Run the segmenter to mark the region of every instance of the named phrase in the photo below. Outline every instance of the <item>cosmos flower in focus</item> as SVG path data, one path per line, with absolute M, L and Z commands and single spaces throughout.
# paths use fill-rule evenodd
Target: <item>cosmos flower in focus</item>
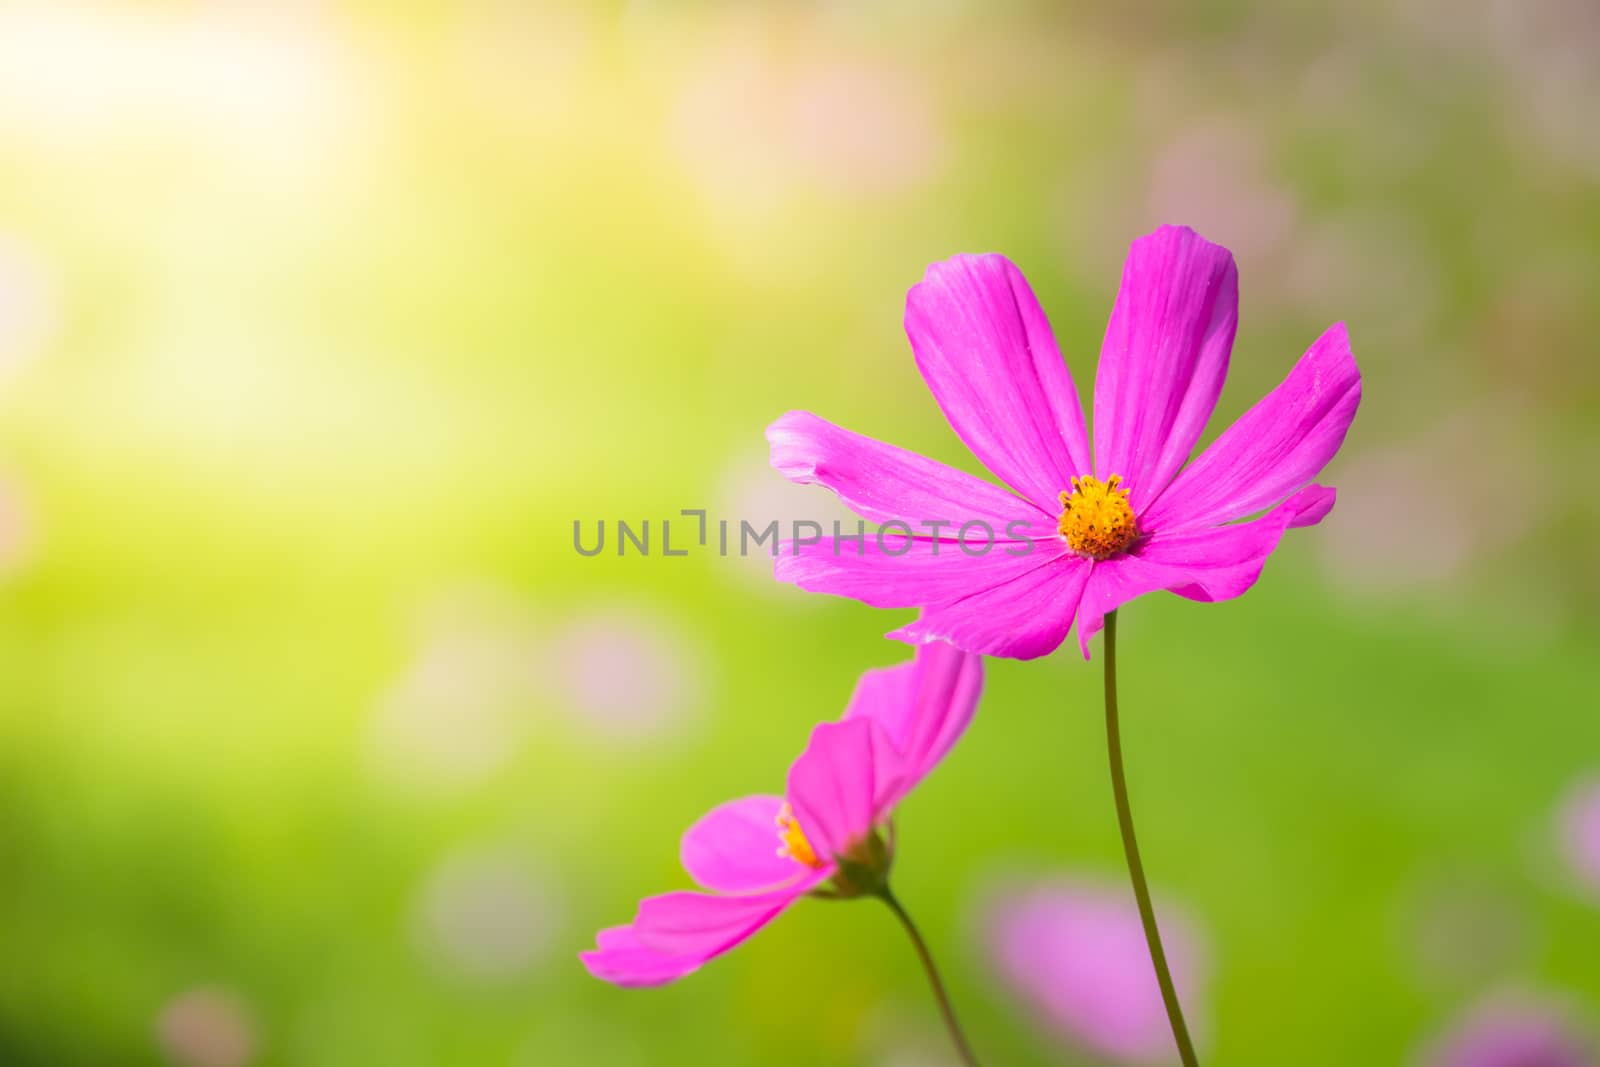
M 1166 1063 L 1173 1057 L 1173 1041 L 1135 903 L 1122 892 L 1090 884 L 1059 880 L 999 896 L 988 909 L 985 930 L 988 952 L 998 973 L 1047 1028 L 1097 1056 L 1125 1063 Z M 1164 937 L 1175 982 L 1185 1005 L 1193 1012 L 1197 1004 L 1198 971 L 1195 938 L 1187 923 L 1169 916 L 1163 922 Z
M 733 800 L 712 810 L 685 832 L 680 850 L 683 867 L 707 892 L 682 891 L 644 899 L 632 923 L 600 931 L 597 948 L 580 956 L 594 976 L 621 986 L 652 986 L 674 981 L 746 940 L 802 897 L 814 892 L 840 897 L 865 896 L 882 890 L 892 858 L 892 836 L 885 838 L 885 826 L 897 803 L 937 765 L 970 723 L 982 686 L 981 660 L 940 642 L 922 647 L 912 662 L 863 674 L 842 719 L 816 726 L 805 750 L 790 769 L 785 796 L 759 795 Z
M 1422 1067 L 1596 1067 L 1597 1063 L 1591 1039 L 1576 1029 L 1560 1006 L 1531 999 L 1495 998 L 1477 1007 L 1459 1024 L 1424 1053 L 1419 1062 Z
M 890 540 L 786 545 L 774 565 L 779 580 L 889 608 L 921 607 L 921 617 L 890 635 L 913 643 L 941 639 L 981 654 L 1031 659 L 1054 651 L 1076 623 L 1083 655 L 1106 614 L 1139 595 L 1164 589 L 1198 602 L 1231 599 L 1250 589 L 1286 529 L 1318 523 L 1334 505 L 1334 490 L 1310 483 L 1339 449 L 1359 404 L 1362 385 L 1343 324 L 1335 324 L 1314 343 L 1284 381 L 1189 463 L 1225 381 L 1237 320 L 1237 274 L 1231 254 L 1186 228 L 1164 227 L 1132 244 L 1104 341 L 1096 382 L 1093 463 L 1083 409 L 1046 317 L 1019 269 L 1002 255 L 960 256 L 932 266 L 907 297 L 906 326 L 919 369 L 955 432 L 981 462 L 1016 493 L 913 453 L 852 433 L 807 412 L 789 412 L 768 428 L 772 465 L 794 483 L 825 485 L 870 523 L 903 523 L 914 535 Z M 968 523 L 993 535 L 974 534 L 981 553 L 962 548 Z

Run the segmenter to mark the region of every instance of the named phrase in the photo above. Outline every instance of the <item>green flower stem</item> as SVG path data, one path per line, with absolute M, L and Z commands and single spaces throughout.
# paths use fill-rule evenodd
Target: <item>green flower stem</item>
M 886 884 L 878 895 L 898 918 L 909 936 L 927 975 L 951 1039 L 963 1063 L 968 1067 L 979 1067 L 979 1063 L 959 1024 L 948 994 L 927 944 L 913 921 Z
M 1150 954 L 1173 1035 L 1184 1067 L 1198 1067 L 1198 1062 L 1163 947 L 1136 838 L 1122 757 L 1116 683 L 1116 610 L 1105 617 L 1104 664 L 1104 687 L 1107 742 L 1112 784 L 1125 856 Z

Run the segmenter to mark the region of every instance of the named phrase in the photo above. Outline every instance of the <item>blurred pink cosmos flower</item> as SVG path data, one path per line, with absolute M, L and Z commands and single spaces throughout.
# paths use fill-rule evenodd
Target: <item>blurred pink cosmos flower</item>
M 260 1044 L 250 1009 L 239 997 L 227 989 L 200 987 L 176 995 L 162 1007 L 156 1022 L 157 1038 L 168 1060 L 183 1067 L 244 1067 L 255 1060 Z
M 1561 842 L 1567 860 L 1588 889 L 1600 894 L 1600 779 L 1595 779 L 1578 786 L 1564 804 L 1559 817 Z
M 546 652 L 547 674 L 553 690 L 580 725 L 609 740 L 657 744 L 688 727 L 692 710 L 705 683 L 701 660 L 680 629 L 638 605 L 619 605 L 611 607 L 597 606 L 567 621 Z
M 1298 208 L 1293 193 L 1271 180 L 1267 139 L 1244 117 L 1219 116 L 1203 121 L 1188 121 L 1153 160 L 1148 201 L 1152 217 L 1184 217 L 1225 238 L 1246 263 L 1259 263 L 1282 245 L 1294 227 Z
M 1043 311 L 1019 269 L 1002 255 L 960 256 L 932 266 L 907 297 L 906 326 L 919 369 L 955 432 L 984 465 L 1017 493 L 910 452 L 852 433 L 807 412 L 788 412 L 768 428 L 772 465 L 793 482 L 826 486 L 866 520 L 932 532 L 855 546 L 844 541 L 785 545 L 775 565 L 775 576 L 809 590 L 845 595 L 882 608 L 922 607 L 921 617 L 889 635 L 915 643 L 939 638 L 977 653 L 1028 659 L 1054 651 L 1076 623 L 1082 652 L 1109 612 L 1141 594 L 1164 589 L 1201 602 L 1238 597 L 1253 584 L 1286 528 L 1314 525 L 1332 509 L 1335 490 L 1310 483 L 1337 451 L 1360 403 L 1361 381 L 1342 323 L 1324 332 L 1281 384 L 1238 420 L 1192 463 L 1187 462 L 1224 385 L 1237 319 L 1237 274 L 1231 253 L 1183 227 L 1164 227 L 1132 244 L 1107 330 L 1095 384 L 1094 463 L 1082 406 Z M 964 526 L 994 533 L 986 552 L 962 548 Z
M 418 947 L 440 968 L 459 978 L 487 984 L 513 981 L 538 966 L 561 926 L 564 909 L 548 877 L 531 866 L 519 848 L 483 844 L 467 847 L 445 859 L 429 877 L 417 903 L 413 926 Z
M 1042 1023 L 1099 1056 L 1122 1062 L 1167 1062 L 1173 1053 L 1172 1037 L 1136 907 L 1120 893 L 1093 885 L 1067 881 L 1043 884 L 996 899 L 985 923 L 989 952 L 1000 975 L 1038 1015 Z M 1185 1002 L 1193 1007 L 1198 984 L 1196 940 L 1187 922 L 1168 920 L 1166 941 L 1175 981 Z
M 1423 1054 L 1420 1060 L 1422 1067 L 1596 1067 L 1597 1063 L 1591 1041 L 1574 1028 L 1561 1006 L 1533 1000 L 1504 998 L 1488 1000 Z
M 683 866 L 708 892 L 681 891 L 644 899 L 631 924 L 600 931 L 597 948 L 580 956 L 594 976 L 621 986 L 652 986 L 674 981 L 743 942 L 809 892 L 855 897 L 880 891 L 892 856 L 881 833 L 896 804 L 940 762 L 971 721 L 982 686 L 981 659 L 939 642 L 920 648 L 914 661 L 862 675 L 842 720 L 817 725 L 806 748 L 790 769 L 785 796 L 761 795 L 733 800 L 712 810 L 685 832 L 680 849 Z

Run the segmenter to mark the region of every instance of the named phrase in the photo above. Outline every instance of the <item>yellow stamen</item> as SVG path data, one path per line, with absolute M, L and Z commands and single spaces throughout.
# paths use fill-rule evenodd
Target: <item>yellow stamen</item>
M 1074 552 L 1093 559 L 1104 560 L 1126 550 L 1138 535 L 1134 512 L 1128 502 L 1129 491 L 1120 488 L 1122 478 L 1114 474 L 1104 483 L 1088 475 L 1071 479 L 1072 490 L 1059 494 L 1063 508 L 1057 528 Z
M 781 857 L 790 858 L 808 867 L 819 868 L 823 866 L 801 829 L 789 804 L 785 801 L 775 819 L 781 843 L 776 853 Z

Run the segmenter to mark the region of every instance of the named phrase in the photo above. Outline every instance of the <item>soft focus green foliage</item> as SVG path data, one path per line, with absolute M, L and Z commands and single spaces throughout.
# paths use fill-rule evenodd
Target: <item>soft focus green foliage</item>
M 795 406 L 962 466 L 970 463 L 919 383 L 899 326 L 903 293 L 930 259 L 1002 249 L 1030 273 L 1086 393 L 1126 241 L 1161 221 L 1190 223 L 1239 254 L 1244 317 L 1215 431 L 1274 383 L 1327 322 L 1346 319 L 1366 376 L 1365 407 L 1328 477 L 1342 497 L 1328 523 L 1291 536 L 1247 599 L 1217 607 L 1149 597 L 1123 612 L 1124 713 L 1131 781 L 1152 880 L 1206 931 L 1214 981 L 1194 1015 L 1216 1064 L 1327 1067 L 1401 1062 L 1463 1006 L 1491 989 L 1533 987 L 1600 1004 L 1600 917 L 1555 847 L 1555 812 L 1570 785 L 1600 767 L 1595 460 L 1600 457 L 1598 24 L 1582 3 L 1534 19 L 1515 4 L 1360 3 L 1317 17 L 1266 4 L 1119 4 L 1117 15 L 956 1 L 873 5 L 314 5 L 263 15 L 235 5 L 6 6 L 0 22 L 0 517 L 0 621 L 0 1064 L 356 1065 L 942 1064 L 943 1045 L 911 952 L 881 907 L 807 903 L 744 949 L 672 989 L 625 993 L 589 979 L 574 955 L 645 894 L 683 886 L 676 836 L 713 802 L 776 787 L 813 721 L 838 714 L 858 671 L 905 655 L 880 636 L 902 617 L 775 586 L 751 560 L 577 557 L 572 520 L 655 520 L 692 506 L 737 519 L 835 513 L 764 469 L 764 424 Z M 1123 878 L 1099 727 L 1099 674 L 1068 646 L 1041 664 L 996 663 L 972 733 L 902 812 L 897 889 L 941 954 L 976 1044 L 998 1065 L 1087 1062 L 1020 1012 L 984 962 L 981 901 L 1007 879 L 1062 871 Z M 1490 904 L 1449 926 L 1461 895 Z

